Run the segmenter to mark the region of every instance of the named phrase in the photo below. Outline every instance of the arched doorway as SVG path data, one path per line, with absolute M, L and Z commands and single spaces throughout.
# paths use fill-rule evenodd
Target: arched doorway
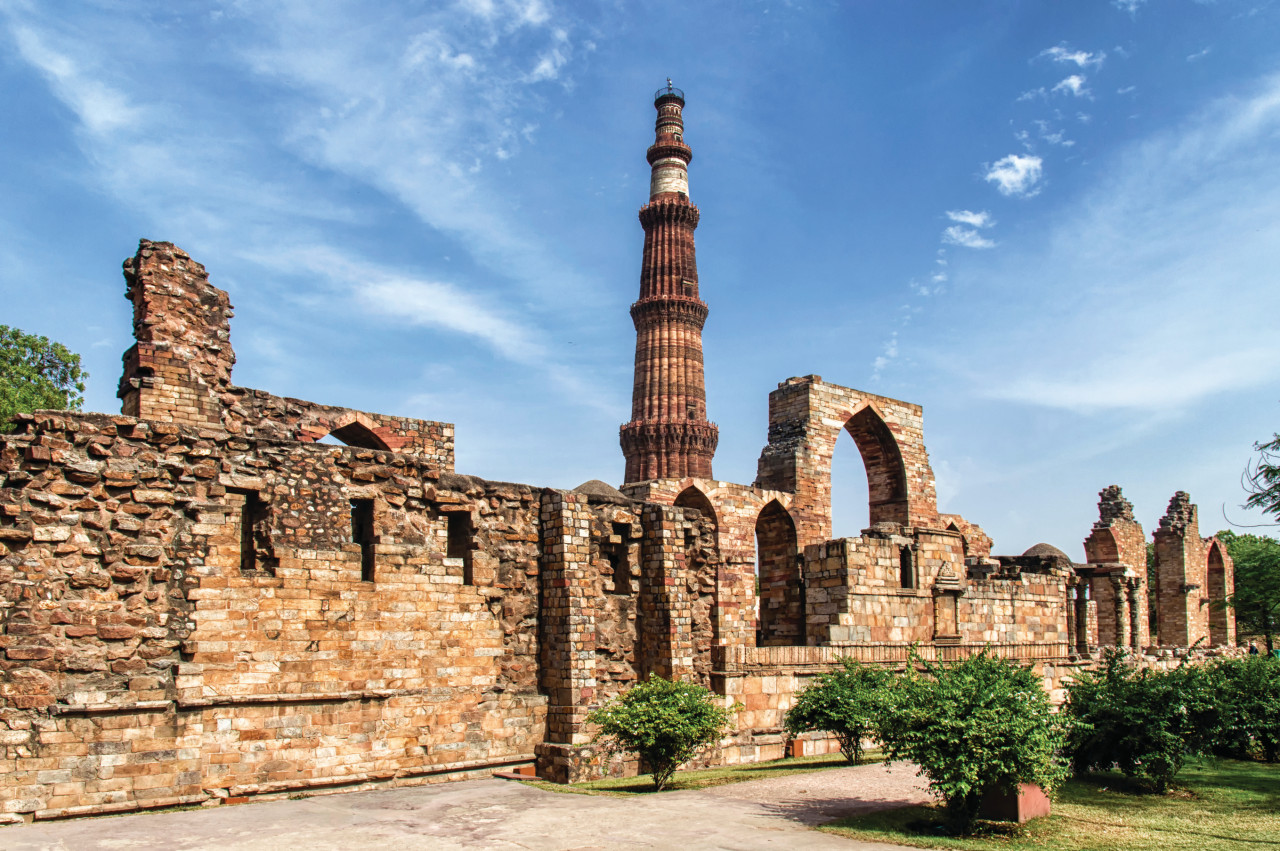
M 837 437 L 831 464 L 831 538 L 859 537 L 870 524 L 868 481 L 864 461 L 851 435 L 847 430 L 842 428 Z
M 779 646 L 802 645 L 806 644 L 804 586 L 801 572 L 795 524 L 787 510 L 774 499 L 761 511 L 756 523 L 756 531 L 758 603 L 757 646 Z
M 870 525 L 887 522 L 909 525 L 908 496 L 905 467 L 897 440 L 888 426 L 874 408 L 868 405 L 860 409 L 848 419 L 844 426 L 858 448 L 866 471 L 868 500 L 868 516 Z
M 1207 582 L 1209 641 L 1211 646 L 1219 646 L 1231 643 L 1231 637 L 1228 625 L 1228 619 L 1230 615 L 1225 606 L 1226 599 L 1230 592 L 1227 588 L 1226 568 L 1221 543 L 1215 538 L 1211 543 L 1207 556 Z

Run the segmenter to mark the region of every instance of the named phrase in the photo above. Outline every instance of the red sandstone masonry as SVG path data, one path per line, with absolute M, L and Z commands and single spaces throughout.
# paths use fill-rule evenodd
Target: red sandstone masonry
M 693 153 L 683 141 L 683 94 L 673 89 L 656 97 L 655 144 L 649 148 L 648 160 L 653 170 L 650 201 L 638 214 L 645 233 L 639 300 L 632 305 L 631 313 L 637 334 L 631 420 L 620 428 L 620 441 L 626 461 L 625 481 L 629 483 L 657 479 L 712 476 L 712 461 L 718 440 L 718 428 L 707 420 L 701 333 L 709 310 L 699 298 L 694 238 L 700 211 L 690 203 L 687 192 L 687 167 Z

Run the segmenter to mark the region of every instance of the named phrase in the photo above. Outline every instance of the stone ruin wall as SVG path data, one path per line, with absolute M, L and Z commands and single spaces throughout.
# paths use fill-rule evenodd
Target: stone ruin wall
M 990 557 L 990 537 L 960 516 L 938 514 L 919 407 L 805 377 L 784 382 L 770 397 L 770 437 L 755 486 L 692 478 L 631 483 L 616 496 L 558 491 L 455 475 L 452 426 L 284 398 L 231 385 L 230 303 L 195 262 L 174 246 L 144 241 L 125 270 L 139 344 L 126 353 L 121 395 L 126 417 L 46 412 L 20 417 L 17 432 L 0 441 L 0 819 L 44 818 L 385 783 L 426 783 L 526 765 L 559 782 L 638 771 L 636 763 L 611 759 L 593 746 L 585 715 L 651 672 L 709 683 L 726 702 L 742 701 L 736 731 L 704 762 L 740 762 L 781 756 L 787 743 L 780 724 L 796 693 L 843 656 L 900 668 L 913 641 L 927 659 L 955 659 L 982 648 L 1036 665 L 1051 693 L 1103 643 L 1145 642 L 1145 538 L 1117 488 L 1105 490 L 1084 566 L 1050 557 Z M 842 427 L 853 435 L 867 467 L 873 523 L 860 537 L 830 541 L 830 456 Z M 829 752 L 834 741 L 809 735 L 797 746 L 805 753 Z M 757 540 L 770 567 L 755 594 Z M 1207 580 L 1230 588 L 1230 559 Z M 1178 534 L 1218 553 L 1184 522 Z M 331 433 L 348 446 L 316 443 Z
M 556 567 L 557 553 L 544 553 L 540 535 L 555 533 L 539 514 L 562 493 L 441 473 L 430 460 L 373 450 L 245 438 L 125 417 L 44 414 L 24 418 L 22 432 L 1 438 L 0 621 L 4 653 L 0 728 L 5 748 L 0 807 L 45 818 L 378 781 L 409 783 L 534 762 L 555 706 L 557 672 L 576 665 L 553 657 L 576 647 L 565 639 L 573 621 L 538 603 L 555 592 L 539 580 Z M 584 645 L 594 653 L 591 704 L 611 699 L 650 669 L 709 680 L 716 559 L 709 525 L 695 513 L 669 508 L 650 531 L 633 502 L 581 504 L 582 602 L 592 610 Z M 351 500 L 373 504 L 372 582 L 362 578 L 362 547 L 351 541 Z M 467 551 L 450 554 L 449 515 L 465 517 Z M 245 518 L 255 527 L 253 561 L 246 563 Z M 600 557 L 625 536 L 620 567 Z M 244 513 L 247 493 L 260 504 L 255 514 Z

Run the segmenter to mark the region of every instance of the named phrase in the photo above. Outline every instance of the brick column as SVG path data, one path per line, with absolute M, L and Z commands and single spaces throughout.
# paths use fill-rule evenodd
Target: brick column
M 1207 571 L 1208 546 L 1199 534 L 1197 508 L 1191 502 L 1187 493 L 1179 491 L 1173 497 L 1153 536 L 1156 556 L 1155 585 L 1157 612 L 1158 641 L 1161 646 L 1189 646 L 1200 640 L 1209 639 L 1209 595 Z
M 667 679 L 689 680 L 694 677 L 693 609 L 688 589 L 690 579 L 686 553 L 688 546 L 685 535 L 690 534 L 690 525 L 683 518 L 682 509 L 650 503 L 645 505 L 642 514 L 642 543 L 638 633 L 637 667 L 643 679 L 653 672 Z
M 596 627 L 594 601 L 599 578 L 590 558 L 590 536 L 592 519 L 586 495 L 548 490 L 542 494 L 540 517 L 541 562 L 539 579 L 541 595 L 539 615 L 541 685 L 548 697 L 546 741 L 536 747 L 538 775 L 562 784 L 592 777 L 596 772 L 599 761 L 584 722 L 595 698 L 595 643 Z
M 211 285 L 204 267 L 171 243 L 141 241 L 136 255 L 125 261 L 126 297 L 133 303 L 135 345 L 124 354 L 124 373 L 118 389 L 123 414 L 151 421 L 220 428 L 222 424 L 222 395 L 230 386 L 231 372 L 235 359 L 230 343 L 231 306 L 227 293 Z

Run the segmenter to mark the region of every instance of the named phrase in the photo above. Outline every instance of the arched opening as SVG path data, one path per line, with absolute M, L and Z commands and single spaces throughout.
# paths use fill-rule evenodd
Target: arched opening
M 962 556 L 967 559 L 969 555 L 969 547 L 968 538 L 964 536 L 962 531 L 955 522 L 950 522 L 947 528 L 948 530 L 961 536 Z
M 805 621 L 805 592 L 797 543 L 796 527 L 789 513 L 774 499 L 761 511 L 756 523 L 756 565 L 758 592 L 757 646 L 779 646 L 802 645 L 806 644 Z
M 895 523 L 907 525 L 909 520 L 905 465 L 896 439 L 886 423 L 872 407 L 866 406 L 851 416 L 844 426 L 858 448 L 865 468 L 867 484 L 869 526 L 879 523 Z
M 909 589 L 915 588 L 915 574 L 914 553 L 910 546 L 904 546 L 899 548 L 899 572 L 900 588 Z
M 379 450 L 389 450 L 389 448 L 378 435 L 365 425 L 357 421 L 353 421 L 349 424 L 332 430 L 331 435 L 351 447 Z
M 1207 559 L 1207 585 L 1209 633 L 1209 638 L 1211 646 L 1219 646 L 1229 644 L 1230 640 L 1228 625 L 1229 614 L 1225 607 L 1225 601 L 1228 595 L 1226 580 L 1226 569 L 1220 542 L 1215 538 L 1209 548 Z
M 684 508 L 693 508 L 697 510 L 706 518 L 710 520 L 718 544 L 718 519 L 715 511 L 709 499 L 697 488 L 690 486 L 681 492 L 674 501 L 674 506 Z
M 870 523 L 868 482 L 863 459 L 851 435 L 842 427 L 837 438 L 831 465 L 831 498 L 832 538 L 858 537 Z

